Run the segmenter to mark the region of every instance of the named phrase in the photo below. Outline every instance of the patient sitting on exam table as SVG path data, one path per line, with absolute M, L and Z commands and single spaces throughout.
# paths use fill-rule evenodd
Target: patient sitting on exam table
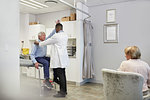
M 53 87 L 51 83 L 49 81 L 49 71 L 50 61 L 50 57 L 46 57 L 47 50 L 47 46 L 38 46 L 34 44 L 33 45 L 32 50 L 30 55 L 31 59 L 37 69 L 39 65 L 40 62 L 43 66 L 44 68 L 44 74 L 45 84 L 48 88 L 52 88 Z M 44 32 L 40 32 L 38 35 L 38 39 L 40 39 L 37 41 L 41 42 L 39 41 L 44 41 L 46 36 Z
M 147 95 L 148 93 L 148 89 L 149 91 L 148 87 L 150 87 L 150 68 L 148 64 L 140 59 L 141 55 L 141 53 L 138 47 L 136 46 L 130 46 L 124 49 L 125 55 L 125 56 L 127 60 L 122 62 L 119 69 L 118 69 L 119 71 L 132 72 L 138 73 L 142 75 L 143 75 L 144 79 L 143 88 L 143 95 Z

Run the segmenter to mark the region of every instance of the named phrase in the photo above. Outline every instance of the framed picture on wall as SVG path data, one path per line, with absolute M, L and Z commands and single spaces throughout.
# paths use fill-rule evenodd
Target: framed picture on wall
M 107 23 L 111 23 L 116 21 L 116 9 L 108 9 L 110 10 L 106 10 L 106 21 Z
M 118 43 L 119 39 L 118 40 L 119 36 L 119 25 L 117 24 L 104 24 L 104 35 L 103 33 L 104 37 L 104 43 Z

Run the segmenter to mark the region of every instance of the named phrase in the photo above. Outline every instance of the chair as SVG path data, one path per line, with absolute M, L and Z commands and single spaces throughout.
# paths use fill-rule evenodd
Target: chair
M 149 94 L 146 95 L 145 96 L 143 96 L 143 100 L 150 100 L 150 92 L 149 92 Z M 150 91 L 150 90 L 149 90 Z
M 102 69 L 103 79 L 104 97 L 105 95 L 106 100 L 143 100 L 143 93 L 142 94 L 143 83 L 144 79 L 143 76 L 137 73 L 128 72 L 124 72 L 118 71 L 107 69 Z M 146 99 L 144 99 L 144 100 L 148 100 Z

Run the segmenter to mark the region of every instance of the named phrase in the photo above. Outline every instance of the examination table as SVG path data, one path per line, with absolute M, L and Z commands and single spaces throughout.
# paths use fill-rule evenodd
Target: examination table
M 28 59 L 20 59 L 20 66 L 23 67 L 35 67 L 32 61 Z M 39 69 L 38 70 L 39 76 L 39 80 L 40 92 L 40 96 L 42 96 L 42 89 L 43 85 L 41 85 L 40 71 L 40 68 L 44 66 L 41 64 L 39 64 Z
M 23 67 L 29 67 L 27 68 L 31 67 L 35 67 L 34 64 L 31 60 L 22 58 L 21 56 L 20 59 L 20 66 Z M 43 88 L 47 88 L 45 86 L 41 84 L 41 79 L 40 72 L 40 68 L 44 67 L 43 66 L 42 64 L 39 64 L 39 70 L 38 68 L 39 78 L 39 82 L 40 92 L 40 96 L 41 96 L 45 95 L 43 93 Z M 56 88 L 56 84 L 51 81 L 53 83 L 55 90 Z

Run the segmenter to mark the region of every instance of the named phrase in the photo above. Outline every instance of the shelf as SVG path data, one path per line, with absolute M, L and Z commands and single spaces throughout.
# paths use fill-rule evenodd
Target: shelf
M 76 45 L 67 45 L 67 47 L 76 47 Z
M 76 56 L 69 56 L 69 58 L 76 58 Z
M 36 41 L 36 39 L 29 39 L 29 41 Z
M 68 39 L 76 39 L 76 37 L 68 37 Z

